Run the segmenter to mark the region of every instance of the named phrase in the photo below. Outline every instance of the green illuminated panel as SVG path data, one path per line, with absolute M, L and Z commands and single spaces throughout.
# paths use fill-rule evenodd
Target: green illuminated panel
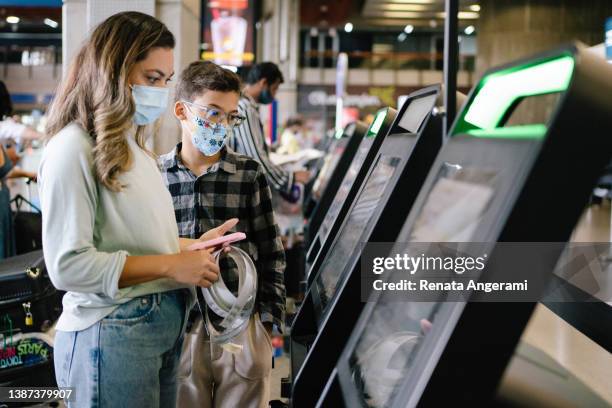
M 335 134 L 335 138 L 338 139 L 342 138 L 343 134 L 343 129 L 339 128 L 339 130 L 338 128 Z
M 537 132 L 531 137 L 542 137 L 546 130 L 545 124 L 537 125 L 506 127 L 501 130 L 497 128 L 515 102 L 522 98 L 538 95 L 565 91 L 568 87 L 572 77 L 575 61 L 571 55 L 563 55 L 556 58 L 542 62 L 532 62 L 489 74 L 483 78 L 475 96 L 455 128 L 453 134 L 466 133 L 480 137 L 491 135 L 490 137 L 526 137 L 527 132 Z
M 378 111 L 367 133 L 368 137 L 371 136 L 378 134 L 383 123 L 388 110 L 387 108 Z
M 499 138 L 530 139 L 539 139 L 544 137 L 547 129 L 545 125 L 541 124 L 536 124 L 534 125 L 524 125 L 508 127 L 503 127 L 492 129 L 472 129 L 467 131 L 466 133 L 472 136 L 476 137 Z

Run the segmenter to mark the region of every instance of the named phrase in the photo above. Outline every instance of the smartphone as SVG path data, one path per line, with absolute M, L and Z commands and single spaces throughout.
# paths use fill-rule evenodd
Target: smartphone
M 246 239 L 246 234 L 240 232 L 236 232 L 225 236 L 210 240 L 195 243 L 186 248 L 189 250 L 200 250 L 222 246 L 225 244 L 228 245 L 234 242 L 240 241 Z

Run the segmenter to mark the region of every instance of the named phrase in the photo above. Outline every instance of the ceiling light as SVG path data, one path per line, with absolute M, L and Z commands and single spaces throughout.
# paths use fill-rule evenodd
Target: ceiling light
M 6 22 L 11 24 L 15 24 L 19 23 L 20 19 L 19 17 L 13 16 L 9 16 L 6 18 Z
M 228 65 L 221 65 L 221 67 L 232 72 L 236 73 L 238 72 L 238 68 L 236 66 Z
M 407 34 L 403 32 L 401 33 L 400 33 L 398 37 L 398 41 L 402 42 L 407 38 Z
M 469 25 L 471 26 L 466 27 L 464 31 L 466 35 L 470 35 L 474 33 L 475 31 L 475 27 L 473 25 Z
M 51 19 L 47 18 L 44 19 L 44 24 L 45 24 L 53 28 L 57 28 L 59 24 L 55 21 Z
M 413 32 L 414 30 L 414 26 L 409 24 L 404 27 L 404 32 L 407 34 L 409 34 Z
M 461 19 L 478 19 L 479 17 L 479 13 L 477 12 L 471 12 L 459 11 L 458 14 L 458 18 Z
M 344 31 L 348 33 L 352 32 L 354 27 L 352 23 L 351 22 L 347 22 L 344 27 Z
M 379 15 L 385 18 L 421 18 L 423 17 L 422 13 L 418 12 L 399 12 L 385 11 L 381 13 L 375 15 Z
M 470 5 L 469 8 L 470 10 L 475 12 L 479 12 L 481 9 L 480 5 L 476 4 L 472 4 L 474 5 Z
M 423 5 L 407 4 L 382 4 L 377 7 L 370 6 L 370 8 L 377 8 L 382 11 L 426 11 L 432 8 L 429 6 Z
M 397 0 L 393 1 L 387 1 L 390 3 L 396 3 L 405 4 L 409 3 L 418 4 L 433 4 L 437 2 L 437 0 Z
M 431 28 L 435 28 L 437 27 L 437 23 L 436 20 L 432 19 L 430 20 L 429 21 L 429 25 Z
M 310 35 L 311 37 L 315 37 L 318 36 L 318 29 L 315 27 L 311 27 L 310 31 Z

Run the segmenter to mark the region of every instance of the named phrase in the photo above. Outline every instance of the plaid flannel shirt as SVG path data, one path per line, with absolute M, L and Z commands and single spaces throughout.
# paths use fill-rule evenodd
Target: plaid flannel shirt
M 276 324 L 281 331 L 284 326 L 285 300 L 284 271 L 285 267 L 285 256 L 278 226 L 275 221 L 271 199 L 271 192 L 261 165 L 248 157 L 236 154 L 228 148 L 224 148 L 220 160 L 212 166 L 203 174 L 197 177 L 181 162 L 180 156 L 181 142 L 171 152 L 160 157 L 159 161 L 164 181 L 172 196 L 180 237 L 197 239 L 208 230 L 218 226 L 230 218 L 238 218 L 239 222 L 230 232 L 245 232 L 247 239 L 233 244 L 251 255 L 258 274 L 258 286 L 256 306 L 262 321 Z M 236 273 L 221 263 L 221 274 L 228 288 L 236 294 L 238 283 Z

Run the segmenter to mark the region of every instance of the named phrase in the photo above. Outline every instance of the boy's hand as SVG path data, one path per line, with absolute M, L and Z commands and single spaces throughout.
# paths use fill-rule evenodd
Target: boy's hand
M 224 236 L 227 232 L 231 230 L 238 222 L 238 218 L 233 218 L 226 221 L 221 225 L 208 231 L 202 235 L 199 239 L 199 241 L 206 241 Z
M 303 184 L 307 184 L 310 179 L 311 175 L 309 171 L 299 170 L 301 171 L 298 171 L 294 172 L 294 181 Z

